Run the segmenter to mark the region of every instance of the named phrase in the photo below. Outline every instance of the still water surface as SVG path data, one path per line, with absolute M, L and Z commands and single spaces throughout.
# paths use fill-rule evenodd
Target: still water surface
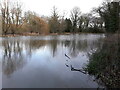
M 90 55 L 98 49 L 100 49 L 103 43 L 104 35 L 102 34 L 79 34 L 81 35 L 75 34 L 77 35 L 70 35 L 50 36 L 24 36 L 18 37 L 0 38 L 1 43 L 0 46 L 0 58 L 2 61 L 2 87 L 5 88 L 93 88 L 102 87 L 95 80 L 94 82 L 94 77 L 84 73 L 77 71 L 72 71 L 71 68 L 79 69 L 83 69 L 87 64 L 89 60 L 89 55 Z

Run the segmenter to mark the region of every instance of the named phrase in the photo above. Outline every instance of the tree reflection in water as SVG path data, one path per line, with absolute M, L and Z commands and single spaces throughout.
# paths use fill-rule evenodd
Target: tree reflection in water
M 42 39 L 39 39 L 39 36 L 36 40 L 34 37 L 25 37 L 25 39 L 21 37 L 15 37 L 11 39 L 5 38 L 2 41 L 2 49 L 4 54 L 2 59 L 3 63 L 3 70 L 4 74 L 9 76 L 17 70 L 24 67 L 27 63 L 29 59 L 30 60 L 32 56 L 37 50 L 41 50 L 41 48 L 46 47 L 48 47 L 51 53 L 51 56 L 54 57 L 59 54 L 60 49 L 63 48 L 62 50 L 66 52 L 63 52 L 63 57 L 65 57 L 65 54 L 69 55 L 71 58 L 71 60 L 79 55 L 80 52 L 84 52 L 87 54 L 92 49 L 96 48 L 100 48 L 101 46 L 100 42 L 99 42 L 101 38 L 100 39 L 90 40 L 86 38 L 87 39 L 79 39 L 81 38 L 76 39 L 76 37 L 60 39 L 56 37 L 51 39 L 46 40 Z M 67 51 L 67 52 L 65 51 L 66 49 Z M 51 35 L 50 37 L 52 37 Z M 62 48 L 59 48 L 60 47 Z M 62 57 L 61 58 L 62 60 Z
M 4 49 L 2 50 L 4 50 L 3 54 L 4 52 L 2 64 L 3 68 L 2 68 L 4 73 L 9 76 L 11 74 L 18 69 L 24 66 L 26 62 L 26 60 L 24 60 L 25 58 L 24 54 L 22 53 L 23 49 L 22 45 L 23 43 L 21 41 L 17 40 L 9 40 L 11 41 L 7 40 L 3 40 L 2 43 L 2 45 Z

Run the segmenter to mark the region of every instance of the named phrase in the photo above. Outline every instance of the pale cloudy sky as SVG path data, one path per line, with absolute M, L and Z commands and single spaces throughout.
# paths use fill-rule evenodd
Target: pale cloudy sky
M 76 6 L 80 8 L 83 13 L 86 13 L 90 11 L 93 7 L 97 7 L 101 4 L 103 0 L 20 0 L 23 4 L 23 9 L 25 10 L 29 10 L 34 11 L 40 15 L 42 15 L 49 16 L 51 13 L 53 6 L 56 6 L 57 7 L 60 14 L 63 14 L 61 13 L 66 12 L 66 15 L 69 16 L 70 12 L 72 9 L 72 8 Z

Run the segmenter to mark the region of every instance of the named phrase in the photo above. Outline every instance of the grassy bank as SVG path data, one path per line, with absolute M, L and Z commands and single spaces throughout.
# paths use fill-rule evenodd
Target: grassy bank
M 88 66 L 87 64 L 87 68 L 86 68 L 89 74 L 95 75 L 97 79 L 101 80 L 107 87 L 114 88 L 119 87 L 120 89 L 120 35 L 116 34 L 112 35 L 107 35 L 107 37 L 106 37 L 103 45 L 101 50 L 99 50 L 96 52 L 91 56 L 90 55 L 90 60 Z

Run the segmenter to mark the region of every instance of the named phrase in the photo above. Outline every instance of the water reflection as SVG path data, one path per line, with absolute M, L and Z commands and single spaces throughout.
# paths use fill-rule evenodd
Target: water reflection
M 23 67 L 26 62 L 26 60 L 24 60 L 25 58 L 23 51 L 22 44 L 19 40 L 4 40 L 2 41 L 3 51 L 3 61 L 2 59 L 3 70 L 4 74 L 8 75 L 8 76 L 14 72 L 16 70 L 22 67 Z
M 29 37 L 20 37 L 4 38 L 0 41 L 2 41 L 2 46 L 0 46 L 0 47 L 3 52 L 2 58 L 3 68 L 3 87 L 85 87 L 88 85 L 88 87 L 97 87 L 97 84 L 94 83 L 90 81 L 90 82 L 89 86 L 88 83 L 84 81 L 84 85 L 82 86 L 76 83 L 83 83 L 79 79 L 77 80 L 78 76 L 80 78 L 78 73 L 72 73 L 69 71 L 77 71 L 81 72 L 81 76 L 82 80 L 87 80 L 84 78 L 88 77 L 82 75 L 83 72 L 80 70 L 85 64 L 89 58 L 88 57 L 88 53 L 96 49 L 101 48 L 102 45 L 103 35 L 94 35 L 90 34 L 90 35 L 85 34 L 81 34 L 82 35 L 69 35 L 63 36 L 65 35 L 57 36 L 46 36 L 42 37 L 38 36 L 37 37 L 33 36 Z M 42 78 L 46 80 L 52 80 L 57 83 L 51 84 L 47 84 L 43 85 L 45 81 L 40 85 L 38 84 L 42 83 L 40 81 Z M 17 80 L 20 80 L 17 78 L 22 78 L 26 79 L 26 86 L 22 84 L 20 85 Z M 68 81 L 73 79 L 77 81 L 74 81 L 74 84 L 70 82 L 68 84 Z M 30 82 L 30 80 L 31 80 L 35 79 L 37 84 Z M 9 82 L 14 79 L 15 79 L 14 84 L 10 84 Z M 61 75 L 58 79 L 58 74 L 62 74 L 63 71 L 66 75 Z M 68 76 L 72 77 L 65 80 L 67 74 Z M 51 75 L 51 77 L 45 76 L 49 74 Z M 40 74 L 40 73 L 40 72 L 45 74 L 46 75 Z M 60 85 L 61 82 L 64 82 L 62 86 L 62 84 Z M 77 77 L 73 77 L 70 75 L 73 75 Z M 23 82 L 20 79 L 21 83 Z M 64 67 L 68 66 L 67 67 L 67 68 Z M 37 70 L 38 72 L 35 71 Z M 56 77 L 57 79 L 54 78 Z

